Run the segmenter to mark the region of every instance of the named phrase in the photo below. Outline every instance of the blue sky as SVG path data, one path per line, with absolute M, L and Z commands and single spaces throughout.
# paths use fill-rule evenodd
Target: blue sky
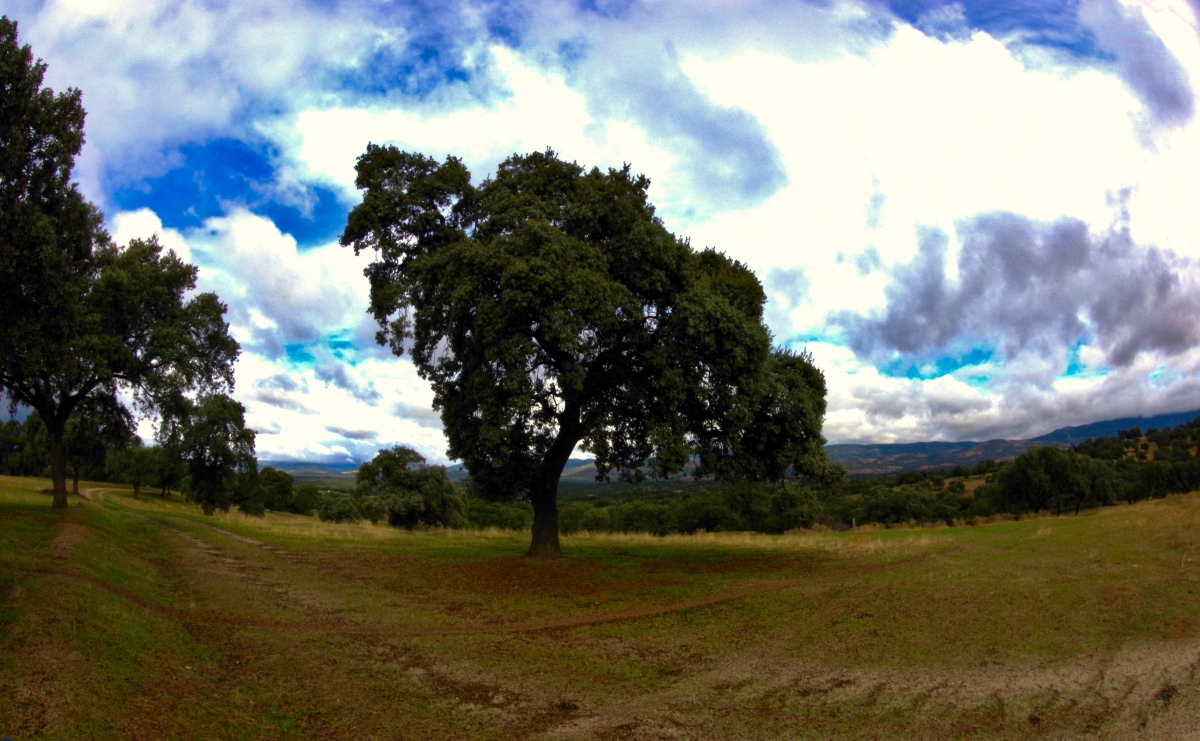
M 374 346 L 361 259 L 335 244 L 347 212 L 357 202 L 352 165 L 369 141 L 463 160 L 481 180 L 507 155 L 551 147 L 584 165 L 632 165 L 652 178 L 651 196 L 669 228 L 750 264 L 768 289 L 768 320 L 779 343 L 812 350 L 830 385 L 826 436 L 835 443 L 1021 437 L 1102 419 L 1200 408 L 1199 229 L 1192 214 L 1200 200 L 1200 143 L 1195 94 L 1200 68 L 1199 0 L 795 1 L 329 2 L 211 3 L 200 0 L 1 0 L 0 5 L 49 66 L 48 84 L 83 89 L 89 139 L 75 173 L 86 194 L 102 207 L 117 241 L 154 234 L 200 267 L 202 288 L 220 293 L 243 351 L 236 384 L 264 459 L 362 460 L 382 446 L 405 442 L 442 461 L 446 447 L 428 389 L 409 364 Z

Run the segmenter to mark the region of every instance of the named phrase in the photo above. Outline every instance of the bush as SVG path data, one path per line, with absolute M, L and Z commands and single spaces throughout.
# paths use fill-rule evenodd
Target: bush
M 356 492 L 363 497 L 378 497 L 384 507 L 389 524 L 410 529 L 420 526 L 466 527 L 468 521 L 464 509 L 465 503 L 460 493 L 449 480 L 444 467 L 426 465 L 424 457 L 403 445 L 379 452 L 372 461 L 361 466 L 356 477 Z
M 959 499 L 954 494 L 944 491 L 934 494 L 927 487 L 907 486 L 894 489 L 877 488 L 866 493 L 858 502 L 851 504 L 848 508 L 858 523 L 874 522 L 890 525 L 914 521 L 922 523 L 942 520 L 950 524 L 960 515 Z
M 612 528 L 612 519 L 608 508 L 592 507 L 584 513 L 579 523 L 579 529 L 584 531 L 595 532 L 609 532 Z
M 287 505 L 287 511 L 307 516 L 311 516 L 320 505 L 322 497 L 318 488 L 312 484 L 304 484 L 295 488 Z
M 582 530 L 581 522 L 586 513 L 595 508 L 592 504 L 584 502 L 568 502 L 559 508 L 559 525 L 560 531 L 564 534 L 572 534 Z
M 482 529 L 491 527 L 510 530 L 523 530 L 531 528 L 533 519 L 532 508 L 526 503 L 512 503 L 492 502 L 475 499 L 466 502 L 465 509 L 465 517 L 467 526 L 477 529 Z
M 383 499 L 377 496 L 369 496 L 359 498 L 356 503 L 358 511 L 363 518 L 369 520 L 372 524 L 376 524 L 387 517 L 388 513 L 388 509 Z
M 356 522 L 360 520 L 361 516 L 354 500 L 350 495 L 332 492 L 324 494 L 321 498 L 316 511 L 321 521 L 332 522 Z
M 676 530 L 675 520 L 671 508 L 665 505 L 642 502 L 633 502 L 611 508 L 609 514 L 611 521 L 610 527 L 613 531 L 646 533 L 663 536 Z
M 720 495 L 706 492 L 689 498 L 679 509 L 677 513 L 678 528 L 680 532 L 693 533 L 699 530 L 711 532 L 743 530 L 742 519 L 727 506 Z

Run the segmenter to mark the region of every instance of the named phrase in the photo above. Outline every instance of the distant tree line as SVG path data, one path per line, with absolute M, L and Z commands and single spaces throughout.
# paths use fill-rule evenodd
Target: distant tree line
M 193 399 L 177 398 L 159 422 L 159 444 L 147 447 L 136 433 L 133 418 L 122 405 L 102 395 L 87 397 L 65 427 L 63 438 L 63 461 L 72 483 L 72 493 L 78 494 L 80 480 L 130 484 L 137 498 L 144 487 L 155 488 L 163 498 L 173 490 L 179 490 L 208 514 L 235 506 L 251 515 L 264 513 L 265 495 L 255 458 L 254 432 L 245 427 L 243 406 L 222 393 Z M 0 425 L 0 475 L 51 477 L 50 435 L 40 414 L 29 414 L 23 422 L 12 419 Z

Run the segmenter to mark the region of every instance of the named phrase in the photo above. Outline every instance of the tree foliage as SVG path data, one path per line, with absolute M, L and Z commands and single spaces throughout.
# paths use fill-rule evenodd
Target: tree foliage
M 152 408 L 162 396 L 195 388 L 212 390 L 232 386 L 232 363 L 239 350 L 223 319 L 225 308 L 212 293 L 188 295 L 195 287 L 196 269 L 169 252 L 164 254 L 156 239 L 134 241 L 122 248 L 111 244 L 98 210 L 84 199 L 69 177 L 83 142 L 84 113 L 78 89 L 57 94 L 42 85 L 46 65 L 34 61 L 30 47 L 18 45 L 17 24 L 0 18 L 0 317 L 0 383 L 12 405 L 23 404 L 35 409 L 47 427 L 55 507 L 66 506 L 64 436 L 71 414 L 94 393 L 114 396 L 119 388 L 131 391 L 140 404 Z
M 103 474 L 109 450 L 120 450 L 128 447 L 136 437 L 132 415 L 112 394 L 94 392 L 83 399 L 66 426 L 63 441 L 63 454 L 73 482 L 72 490 L 75 495 L 79 493 L 79 482 L 82 476 L 97 478 Z
M 681 471 L 696 451 L 760 450 L 770 470 L 802 461 L 820 432 L 807 429 L 795 448 L 784 451 L 741 437 L 768 395 L 792 382 L 795 357 L 776 356 L 781 369 L 773 388 L 767 368 L 771 341 L 762 320 L 763 290 L 751 270 L 713 250 L 698 251 L 666 229 L 646 197 L 650 181 L 625 167 L 604 172 L 560 160 L 552 151 L 512 156 L 476 188 L 462 162 L 452 156 L 443 161 L 372 144 L 358 160 L 356 185 L 364 192 L 363 202 L 351 212 L 341 242 L 377 256 L 365 272 L 371 284 L 370 309 L 381 328 L 376 338 L 399 354 L 409 351 L 420 374 L 431 382 L 453 458 L 463 461 L 479 494 L 490 500 L 528 499 L 535 509 L 530 555 L 558 555 L 557 488 L 562 469 L 577 444 L 594 453 L 600 473 L 639 481 L 647 471 L 661 478 Z M 812 421 L 824 409 L 812 402 L 810 411 L 788 408 L 786 413 Z M 784 407 L 765 403 L 768 414 Z
M 134 443 L 122 449 L 110 449 L 107 455 L 106 470 L 110 480 L 132 485 L 135 499 L 140 496 L 142 486 L 156 481 L 158 468 L 158 449 L 143 446 L 136 437 Z
M 381 450 L 372 461 L 362 464 L 356 476 L 356 493 L 363 498 L 359 508 L 362 515 L 373 521 L 385 519 L 392 525 L 411 529 L 421 525 L 430 526 L 463 527 L 466 523 L 463 499 L 449 480 L 444 467 L 427 465 L 424 456 L 407 446 L 396 446 L 390 449 Z
M 255 456 L 255 431 L 245 428 L 244 407 L 225 394 L 205 394 L 194 403 L 185 399 L 178 408 L 183 414 L 167 422 L 181 428 L 181 445 L 190 483 L 189 498 L 199 504 L 206 515 L 212 515 L 216 509 L 227 510 L 234 505 L 251 514 L 261 514 L 263 510 L 263 492 L 257 476 L 257 462 Z

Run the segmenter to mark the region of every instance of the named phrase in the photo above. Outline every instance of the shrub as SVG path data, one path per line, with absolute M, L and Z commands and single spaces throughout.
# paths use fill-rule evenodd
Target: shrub
M 360 520 L 361 516 L 353 497 L 346 494 L 329 492 L 321 496 L 317 511 L 320 520 L 330 522 L 356 522 Z
M 595 508 L 592 504 L 584 502 L 568 502 L 559 508 L 559 525 L 560 531 L 564 534 L 572 534 L 582 530 L 581 522 L 586 513 Z
M 492 502 L 475 499 L 466 502 L 465 509 L 465 518 L 468 526 L 477 529 L 492 527 L 510 530 L 524 530 L 530 528 L 533 520 L 531 507 L 524 503 L 512 503 Z
M 610 529 L 620 532 L 634 532 L 665 535 L 675 530 L 675 519 L 669 506 L 642 502 L 633 502 L 612 508 L 608 513 L 611 519 Z
M 593 507 L 586 511 L 583 515 L 579 522 L 579 529 L 592 532 L 606 532 L 611 530 L 612 524 L 609 508 Z
M 679 532 L 692 533 L 702 529 L 711 532 L 741 530 L 743 526 L 741 519 L 725 503 L 720 495 L 706 492 L 689 498 L 679 509 L 677 515 Z
M 366 496 L 358 499 L 356 503 L 357 508 L 361 516 L 374 524 L 386 518 L 388 514 L 388 509 L 383 499 L 377 496 Z
M 321 495 L 319 489 L 313 484 L 304 484 L 295 488 L 287 506 L 287 510 L 294 513 L 309 516 L 321 505 Z

